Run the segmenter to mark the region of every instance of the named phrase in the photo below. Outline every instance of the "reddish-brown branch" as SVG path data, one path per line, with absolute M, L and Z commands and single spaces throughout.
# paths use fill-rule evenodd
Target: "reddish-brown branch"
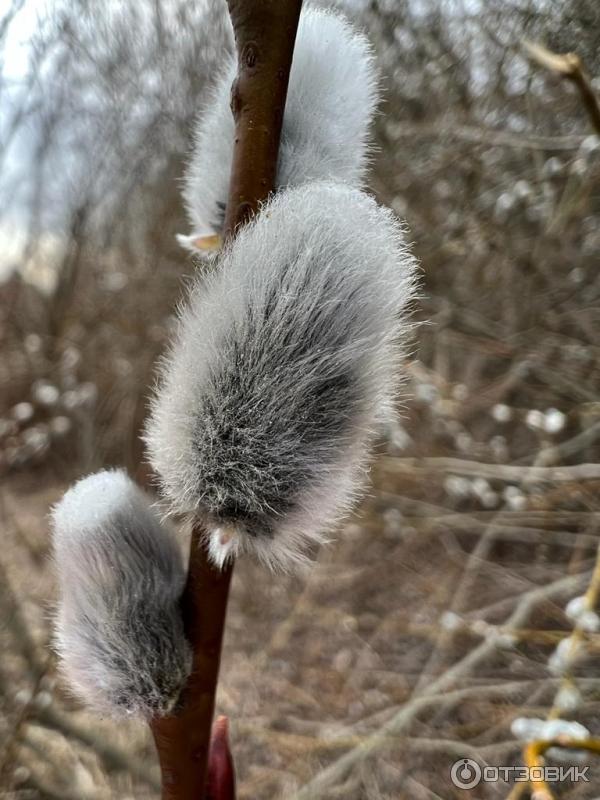
M 236 134 L 224 232 L 231 234 L 268 196 L 275 184 L 280 137 L 292 57 L 302 0 L 227 0 L 235 34 L 239 65 L 237 77 L 232 87 L 231 104 L 236 124 Z
M 204 796 L 211 727 L 214 709 L 227 604 L 232 567 L 219 571 L 209 562 L 204 544 L 202 528 L 196 524 L 191 537 L 188 577 L 182 603 L 182 609 L 187 636 L 193 647 L 194 656 L 192 673 L 181 699 L 181 709 L 177 714 L 153 720 L 151 724 L 161 766 L 163 800 L 203 800 Z
M 302 0 L 227 0 L 235 34 L 239 65 L 237 78 L 232 88 L 232 109 L 236 124 L 236 131 L 230 185 L 225 224 L 225 237 L 230 236 L 258 207 L 274 188 L 281 130 L 294 44 Z M 232 566 L 220 572 L 209 561 L 205 547 L 202 526 L 197 523 L 192 530 L 188 576 L 183 602 L 183 612 L 187 634 L 194 651 L 193 671 L 182 697 L 181 708 L 177 714 L 153 721 L 151 726 L 160 760 L 164 800 L 206 800 L 207 764 Z M 227 741 L 221 725 L 215 732 L 214 758 L 220 760 L 211 774 L 213 796 L 217 785 L 221 794 L 211 800 L 228 800 L 233 797 L 233 782 L 227 779 Z

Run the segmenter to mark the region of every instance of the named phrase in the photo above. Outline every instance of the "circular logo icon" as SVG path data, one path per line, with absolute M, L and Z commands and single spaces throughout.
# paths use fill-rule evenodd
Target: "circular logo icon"
M 478 763 L 472 759 L 463 758 L 453 764 L 451 771 L 451 779 L 454 786 L 461 789 L 472 789 L 480 783 L 482 776 L 482 770 Z

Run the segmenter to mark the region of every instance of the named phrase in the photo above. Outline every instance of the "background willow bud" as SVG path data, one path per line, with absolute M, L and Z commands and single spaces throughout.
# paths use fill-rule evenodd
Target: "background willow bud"
M 391 213 L 361 191 L 339 184 L 320 182 L 282 191 L 231 241 L 213 274 L 197 281 L 182 312 L 176 341 L 166 359 L 145 435 L 150 457 L 174 510 L 197 514 L 207 523 L 212 559 L 220 565 L 230 556 L 249 551 L 273 568 L 289 569 L 304 561 L 311 543 L 320 542 L 352 502 L 363 481 L 369 447 L 379 422 L 392 404 L 397 383 L 401 334 L 407 330 L 405 311 L 414 294 L 415 261 L 408 250 L 401 225 Z
M 56 645 L 67 680 L 76 693 L 92 707 L 101 712 L 112 714 L 137 714 L 148 718 L 166 713 L 173 708 L 191 668 L 191 652 L 184 635 L 179 603 L 184 581 L 182 558 L 176 542 L 154 513 L 145 494 L 121 471 L 104 471 L 83 479 L 68 491 L 52 513 L 55 561 L 59 579 L 61 596 L 56 623 Z
M 277 186 L 297 185 L 309 180 L 332 179 L 359 185 L 363 178 L 367 162 L 367 134 L 378 99 L 377 78 L 370 43 L 344 17 L 329 11 L 306 9 L 301 16 L 295 46 L 280 147 Z M 234 122 L 230 107 L 231 86 L 237 71 L 236 59 L 230 59 L 218 80 L 198 123 L 193 154 L 186 170 L 184 196 L 192 229 L 191 236 L 178 236 L 181 246 L 204 254 L 219 247 L 229 184 L 234 136 Z

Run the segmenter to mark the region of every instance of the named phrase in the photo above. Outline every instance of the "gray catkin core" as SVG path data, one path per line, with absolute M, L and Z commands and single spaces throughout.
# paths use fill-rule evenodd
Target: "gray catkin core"
M 353 434 L 352 421 L 364 413 L 365 389 L 360 372 L 351 358 L 343 358 L 351 343 L 348 327 L 342 324 L 347 312 L 353 313 L 352 298 L 338 295 L 327 280 L 320 285 L 318 295 L 312 297 L 314 311 L 310 316 L 295 313 L 298 292 L 312 292 L 311 275 L 323 266 L 313 257 L 301 268 L 297 260 L 285 266 L 259 310 L 249 306 L 238 328 L 244 330 L 243 337 L 226 336 L 215 345 L 221 349 L 221 359 L 198 403 L 193 440 L 200 467 L 196 473 L 204 510 L 224 524 L 243 525 L 248 534 L 272 536 L 278 518 L 294 509 L 302 490 L 318 482 L 321 472 L 337 459 L 337 448 L 349 447 Z M 292 386 L 301 374 L 307 375 L 301 395 L 281 392 L 278 387 Z M 303 285 L 291 288 L 288 273 L 303 269 Z M 288 316 L 289 324 L 277 333 L 278 321 Z M 306 448 L 313 450 L 314 458 L 306 459 Z M 248 493 L 249 475 L 252 475 L 252 492 Z M 353 292 L 360 294 L 360 286 L 355 286 Z

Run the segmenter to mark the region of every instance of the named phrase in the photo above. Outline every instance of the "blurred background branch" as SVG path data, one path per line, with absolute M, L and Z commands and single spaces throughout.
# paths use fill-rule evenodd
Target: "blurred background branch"
M 560 55 L 553 53 L 542 46 L 532 42 L 525 41 L 524 46 L 531 59 L 544 67 L 573 82 L 580 94 L 582 101 L 596 134 L 600 134 L 600 104 L 580 57 L 575 53 Z

